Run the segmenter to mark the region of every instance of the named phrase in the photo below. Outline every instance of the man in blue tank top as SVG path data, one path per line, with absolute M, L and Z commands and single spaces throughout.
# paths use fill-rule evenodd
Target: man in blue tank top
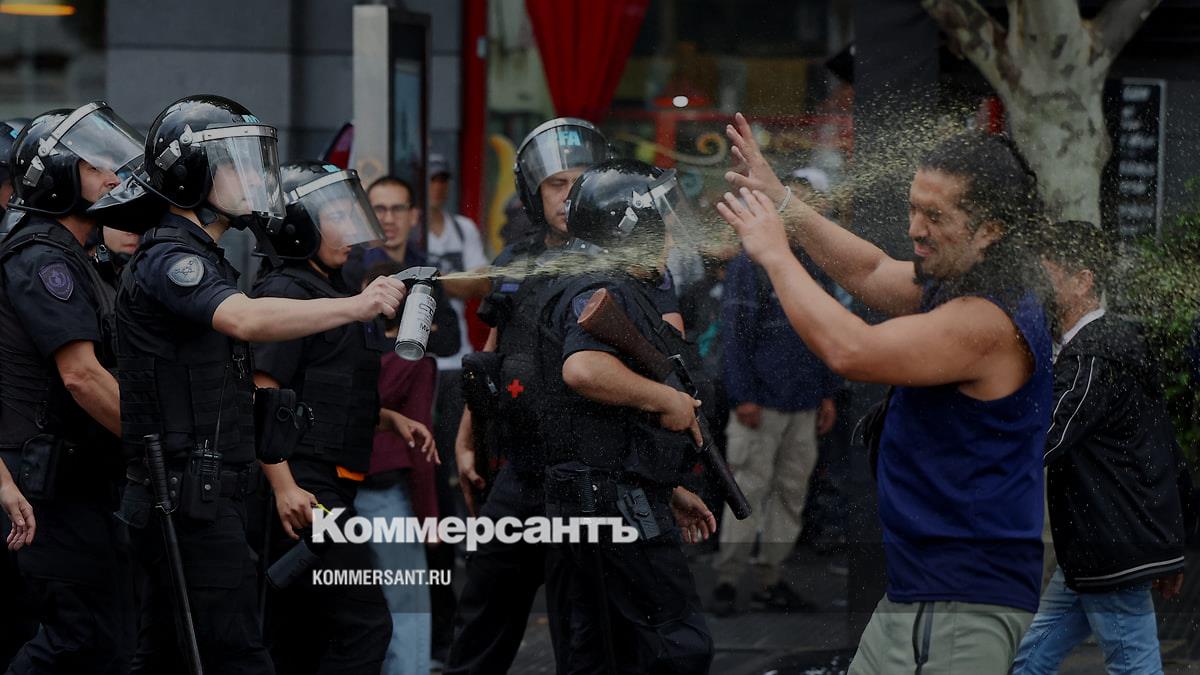
M 738 231 L 747 253 L 766 269 L 790 322 L 809 347 L 840 376 L 893 386 L 879 439 L 876 467 L 888 587 L 861 639 L 850 673 L 930 672 L 1006 673 L 1037 606 L 1041 572 L 1043 496 L 1041 458 L 1052 402 L 1051 341 L 1036 258 L 1025 245 L 1040 215 L 1035 178 L 1013 144 L 1002 137 L 969 132 L 944 141 L 921 158 L 910 188 L 909 229 L 915 260 L 897 261 L 791 196 L 764 160 L 742 115 L 726 130 L 744 162 L 726 176 L 740 194 L 728 194 L 717 210 Z M 834 280 L 865 303 L 895 318 L 872 326 L 855 316 L 817 285 L 791 253 L 784 221 L 794 239 Z

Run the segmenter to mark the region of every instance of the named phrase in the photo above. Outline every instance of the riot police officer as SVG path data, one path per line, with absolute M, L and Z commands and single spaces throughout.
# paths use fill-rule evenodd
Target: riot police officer
M 382 278 L 357 296 L 308 300 L 247 297 L 236 289 L 237 273 L 217 243 L 229 228 L 251 228 L 260 246 L 270 253 L 269 233 L 278 230 L 285 215 L 276 154 L 276 132 L 236 102 L 217 96 L 201 95 L 182 98 L 161 112 L 149 129 L 143 168 L 94 211 L 110 213 L 104 224 L 146 233 L 122 275 L 116 304 L 121 393 L 121 424 L 128 482 L 120 514 L 129 525 L 136 555 L 148 571 L 141 635 L 133 673 L 174 673 L 184 661 L 173 613 L 170 574 L 158 520 L 151 520 L 152 492 L 143 458 L 146 435 L 160 435 L 176 511 L 173 515 L 201 661 L 208 672 L 271 673 L 274 668 L 262 640 L 253 553 L 247 544 L 244 495 L 256 487 L 253 369 L 248 342 L 292 340 L 384 314 L 393 317 L 405 294 L 401 283 Z
M 6 211 L 6 206 L 13 193 L 13 187 L 9 165 L 9 159 L 12 148 L 17 137 L 29 120 L 22 118 L 14 118 L 0 123 L 0 222 L 2 222 Z M 1 237 L 6 230 L 0 230 Z
M 535 227 L 535 234 L 506 246 L 491 265 L 521 271 L 496 281 L 479 314 L 492 327 L 484 352 L 464 359 L 468 379 L 475 376 L 480 365 L 489 362 L 496 371 L 492 378 L 500 380 L 498 361 L 507 358 L 522 358 L 531 338 L 526 329 L 531 325 L 513 319 L 532 309 L 526 304 L 536 286 L 551 281 L 535 272 L 567 240 L 565 201 L 573 181 L 590 166 L 609 157 L 605 136 L 589 122 L 574 118 L 555 118 L 540 125 L 527 135 L 517 151 L 514 175 L 524 210 Z M 493 541 L 482 544 L 467 560 L 467 579 L 459 598 L 454 638 L 445 669 L 446 673 L 502 673 L 510 667 L 523 638 L 531 605 L 544 580 L 544 545 Z M 487 421 L 476 417 L 469 404 L 460 426 L 456 454 L 461 488 L 471 511 L 487 481 L 493 481 L 479 515 L 496 520 L 505 517 L 527 518 L 544 515 L 543 474 L 545 469 L 538 439 L 532 428 L 497 414 Z M 506 460 L 495 477 L 486 479 L 476 471 L 475 443 L 488 445 L 489 455 Z M 473 426 L 491 429 L 488 438 L 474 439 Z M 473 391 L 472 382 L 466 382 L 464 392 Z
M 74 110 L 56 109 L 34 118 L 16 138 L 10 159 L 14 190 L 6 220 L 11 228 L 0 246 L 3 292 L 0 296 L 0 454 L 34 507 L 42 534 L 37 544 L 17 552 L 17 563 L 41 628 L 17 653 L 10 666 L 11 673 L 124 673 L 132 655 L 134 615 L 124 536 L 113 516 L 122 475 L 118 383 L 108 369 L 114 367 L 112 320 L 114 290 L 101 280 L 82 247 L 96 227 L 86 208 L 119 183 L 118 173 L 127 173 L 141 158 L 140 138 L 104 103 L 95 101 Z
M 312 409 L 314 422 L 287 461 L 262 466 L 272 486 L 279 520 L 270 557 L 281 557 L 311 523 L 313 505 L 346 510 L 343 520 L 355 515 L 353 500 L 368 469 L 377 422 L 394 428 L 396 412 L 380 410 L 378 395 L 380 358 L 391 346 L 378 319 L 347 324 L 301 339 L 254 345 L 255 384 L 261 388 L 290 388 Z M 254 297 L 337 298 L 349 296 L 338 273 L 354 245 L 384 238 L 355 172 L 316 162 L 304 162 L 281 167 L 286 214 L 282 227 L 270 238 L 281 265 L 265 267 L 253 290 Z M 379 586 L 317 587 L 300 578 L 291 588 L 281 589 L 269 598 L 268 637 L 278 673 L 379 672 L 391 633 L 391 618 Z M 371 552 L 365 545 L 334 544 L 321 552 L 319 566 L 337 569 L 365 569 L 373 567 Z
M 566 518 L 581 516 L 619 517 L 639 532 L 634 543 L 553 544 L 547 562 L 547 597 L 566 643 L 557 649 L 559 672 L 704 673 L 712 659 L 712 641 L 699 609 L 693 581 L 680 547 L 681 536 L 692 541 L 698 528 L 705 537 L 716 526 L 712 515 L 694 495 L 677 487 L 694 442 L 701 442 L 694 410 L 700 403 L 676 388 L 639 376 L 626 357 L 584 331 L 577 322 L 593 293 L 605 288 L 631 319 L 637 331 L 665 354 L 687 353 L 677 332 L 664 321 L 651 293 L 665 267 L 667 232 L 684 225 L 680 217 L 683 201 L 673 174 L 636 161 L 614 160 L 592 167 L 575 182 L 568 198 L 569 250 L 597 255 L 612 271 L 580 275 L 547 292 L 537 318 L 546 329 L 535 370 L 528 374 L 536 392 L 526 404 L 538 418 L 548 466 L 545 482 L 547 516 Z

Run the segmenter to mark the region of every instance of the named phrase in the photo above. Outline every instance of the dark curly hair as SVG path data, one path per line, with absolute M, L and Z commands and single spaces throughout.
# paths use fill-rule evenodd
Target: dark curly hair
M 1009 136 L 970 131 L 958 134 L 941 142 L 919 160 L 918 169 L 937 171 L 965 179 L 965 189 L 959 205 L 970 217 L 969 227 L 974 229 L 991 220 L 999 223 L 1003 235 L 985 250 L 983 259 L 960 277 L 938 281 L 932 289 L 933 305 L 964 295 L 989 295 L 1005 301 L 1015 302 L 1029 291 L 1035 292 L 1047 308 L 1052 297 L 1048 282 L 1039 263 L 1039 235 L 1045 223 L 1044 209 L 1037 185 L 1037 177 Z

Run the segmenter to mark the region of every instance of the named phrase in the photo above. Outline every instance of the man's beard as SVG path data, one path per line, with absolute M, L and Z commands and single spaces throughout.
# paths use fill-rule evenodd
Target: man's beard
M 936 277 L 928 272 L 923 265 L 923 259 L 917 258 L 913 260 L 914 270 L 914 276 L 913 280 L 916 285 L 924 285 L 927 283 L 936 279 Z

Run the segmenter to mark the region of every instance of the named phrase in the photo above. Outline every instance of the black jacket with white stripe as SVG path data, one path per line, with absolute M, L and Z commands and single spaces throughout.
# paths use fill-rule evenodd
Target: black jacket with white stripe
M 1081 593 L 1113 590 L 1177 572 L 1184 566 L 1183 521 L 1177 484 L 1177 464 L 1173 434 L 1155 364 L 1136 325 L 1107 314 L 1083 327 L 1064 347 L 1055 364 L 1055 404 L 1046 447 L 1047 488 L 1049 511 L 1056 555 L 1069 587 Z

